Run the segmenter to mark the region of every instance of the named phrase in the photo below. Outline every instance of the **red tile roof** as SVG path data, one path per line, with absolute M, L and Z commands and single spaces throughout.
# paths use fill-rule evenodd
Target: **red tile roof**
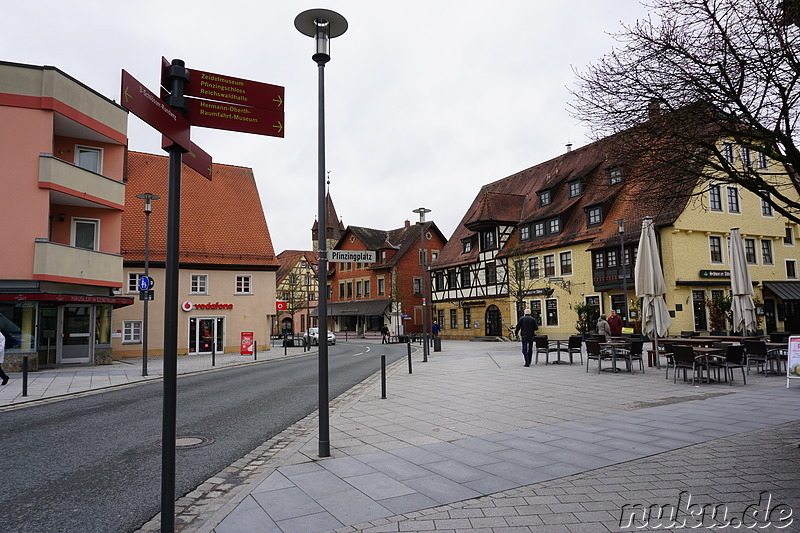
M 292 271 L 298 263 L 304 259 L 309 263 L 312 275 L 317 273 L 317 252 L 296 250 L 286 250 L 278 254 L 277 258 L 280 264 L 279 270 L 276 275 L 276 283 L 280 284 L 284 277 Z
M 182 265 L 206 265 L 210 268 L 224 266 L 239 266 L 262 270 L 277 270 L 279 264 L 275 255 L 252 169 L 249 168 L 213 163 L 213 180 L 209 181 L 187 166 L 182 166 L 182 186 L 180 248 L 180 261 Z M 128 155 L 128 180 L 126 186 L 126 209 L 123 213 L 121 248 L 125 262 L 142 262 L 144 257 L 145 217 L 143 210 L 143 201 L 135 195 L 149 192 L 161 197 L 153 202 L 153 210 L 150 216 L 150 260 L 157 263 L 166 261 L 166 229 L 168 186 L 168 157 L 131 151 Z

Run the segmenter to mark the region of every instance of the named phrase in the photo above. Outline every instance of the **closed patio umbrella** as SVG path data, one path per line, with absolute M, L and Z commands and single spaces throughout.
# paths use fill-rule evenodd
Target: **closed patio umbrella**
M 754 291 L 750 275 L 747 266 L 745 250 L 739 228 L 732 228 L 730 240 L 730 264 L 732 293 L 731 306 L 733 317 L 733 331 L 742 331 L 743 336 L 756 330 L 757 321 L 755 307 L 753 300 Z
M 655 350 L 658 354 L 658 336 L 665 336 L 672 322 L 663 296 L 666 292 L 666 288 L 652 218 L 645 217 L 642 222 L 642 227 L 634 273 L 636 295 L 642 299 L 642 332 L 652 336 Z

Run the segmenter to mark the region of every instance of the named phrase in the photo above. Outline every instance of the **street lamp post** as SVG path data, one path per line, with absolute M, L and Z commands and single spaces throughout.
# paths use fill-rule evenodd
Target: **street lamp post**
M 149 245 L 150 215 L 152 211 L 152 201 L 159 199 L 160 196 L 150 193 L 136 194 L 137 198 L 144 200 L 145 228 L 144 268 L 144 276 L 149 278 Z M 148 376 L 147 360 L 148 344 L 148 306 L 149 300 L 146 294 L 143 303 L 142 343 L 142 376 Z
M 330 39 L 341 35 L 349 28 L 346 19 L 338 13 L 324 9 L 312 9 L 299 13 L 294 22 L 297 31 L 315 39 L 315 53 L 311 56 L 318 66 L 318 216 L 319 224 L 318 233 L 319 267 L 318 278 L 318 337 L 322 341 L 318 343 L 319 387 L 319 457 L 330 457 L 328 377 L 327 312 L 327 264 L 325 174 L 325 125 L 324 102 L 324 66 L 330 60 L 329 43 Z
M 629 323 L 628 317 L 629 313 L 628 306 L 627 285 L 625 265 L 624 242 L 624 223 L 628 221 L 625 219 L 619 219 L 616 221 L 618 224 L 618 230 L 620 238 L 620 263 L 622 275 L 624 302 L 625 307 L 624 312 L 625 314 L 623 320 L 626 327 Z
M 424 232 L 425 214 L 432 211 L 423 207 L 411 211 L 419 214 L 420 220 L 421 264 L 422 277 L 421 282 L 422 306 L 423 352 L 423 362 L 427 362 L 429 353 L 428 339 L 427 335 L 426 300 L 427 295 L 426 286 L 426 257 L 424 241 L 425 239 Z

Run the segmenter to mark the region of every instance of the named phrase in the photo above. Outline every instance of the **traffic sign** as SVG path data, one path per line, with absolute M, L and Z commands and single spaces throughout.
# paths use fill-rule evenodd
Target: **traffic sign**
M 192 126 L 203 127 L 280 137 L 284 137 L 283 126 L 284 115 L 282 111 L 278 111 L 235 105 L 207 100 L 191 98 L 187 98 L 187 109 L 185 117 Z
M 192 69 L 187 69 L 189 73 L 189 80 L 184 87 L 184 95 L 263 109 L 283 110 L 285 87 Z M 163 77 L 166 69 L 162 69 L 162 85 L 166 86 L 166 81 Z M 162 57 L 162 64 L 170 65 L 166 59 Z
M 120 100 L 123 107 L 127 109 L 173 141 L 186 151 L 191 150 L 190 131 L 190 125 L 187 120 L 123 69 L 122 73 L 121 96 Z
M 139 299 L 143 301 L 153 301 L 154 299 L 154 291 L 152 290 L 140 290 L 139 293 Z
M 152 288 L 154 284 L 154 280 L 148 276 L 141 276 L 138 280 L 137 285 L 140 291 L 146 291 Z
M 209 180 L 212 180 L 212 156 L 200 148 L 193 142 L 191 142 L 191 150 L 182 154 L 182 162 Z M 165 135 L 162 139 L 162 148 L 167 149 L 172 143 Z

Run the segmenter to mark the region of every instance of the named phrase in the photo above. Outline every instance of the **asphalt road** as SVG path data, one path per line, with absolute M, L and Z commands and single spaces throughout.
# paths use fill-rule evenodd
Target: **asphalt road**
M 160 511 L 161 459 L 162 382 L 153 383 L 1 413 L 0 415 L 0 531 L 33 533 L 118 532 L 133 531 Z M 308 356 L 178 377 L 177 437 L 194 436 L 213 439 L 213 443 L 204 447 L 176 450 L 176 498 L 185 494 L 256 447 L 317 409 L 317 355 Z M 406 345 L 385 346 L 350 342 L 329 347 L 329 398 L 338 396 L 380 369 L 380 353 L 387 353 L 387 364 L 406 355 Z

